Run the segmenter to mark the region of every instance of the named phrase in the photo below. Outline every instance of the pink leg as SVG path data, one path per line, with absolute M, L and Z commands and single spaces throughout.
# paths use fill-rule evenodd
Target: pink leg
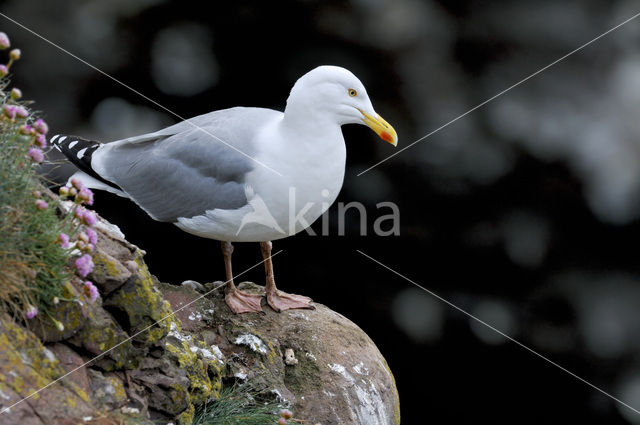
M 285 293 L 281 291 L 277 290 L 275 283 L 272 263 L 271 258 L 271 242 L 267 241 L 268 242 L 260 242 L 261 250 L 265 265 L 266 279 L 266 285 L 265 290 L 268 304 L 277 312 L 292 309 L 314 309 L 316 308 L 309 303 L 312 301 L 309 297 Z
M 262 296 L 260 295 L 247 294 L 237 289 L 233 281 L 231 261 L 231 255 L 233 251 L 232 243 L 223 241 L 221 244 L 225 263 L 226 277 L 227 282 L 225 286 L 225 299 L 226 303 L 233 312 L 237 314 L 251 312 L 262 312 L 261 303 Z

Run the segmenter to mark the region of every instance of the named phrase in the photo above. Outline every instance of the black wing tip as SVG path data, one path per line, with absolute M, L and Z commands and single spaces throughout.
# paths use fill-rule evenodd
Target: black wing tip
M 50 143 L 68 159 L 72 163 L 80 170 L 102 182 L 119 190 L 121 190 L 117 185 L 112 182 L 105 179 L 101 176 L 93 169 L 91 164 L 93 154 L 102 144 L 100 142 L 86 139 L 81 137 L 61 134 L 57 134 L 50 138 Z

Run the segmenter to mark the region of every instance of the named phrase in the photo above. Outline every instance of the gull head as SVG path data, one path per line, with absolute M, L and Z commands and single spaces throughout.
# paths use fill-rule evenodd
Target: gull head
M 326 119 L 339 125 L 356 123 L 366 125 L 378 134 L 381 139 L 395 146 L 397 145 L 397 134 L 393 127 L 381 117 L 375 111 L 364 86 L 358 78 L 347 69 L 335 66 L 324 65 L 315 68 L 298 79 L 291 91 L 285 111 L 285 117 L 290 116 L 300 120 L 317 120 Z

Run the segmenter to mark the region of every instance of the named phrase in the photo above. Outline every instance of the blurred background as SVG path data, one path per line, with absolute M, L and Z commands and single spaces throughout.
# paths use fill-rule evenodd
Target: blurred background
M 640 410 L 640 264 L 637 251 L 640 226 L 640 17 L 362 176 L 356 175 L 395 151 L 364 126 L 345 126 L 349 164 L 340 202 L 360 201 L 367 206 L 369 236 L 360 236 L 357 212 L 351 210 L 346 237 L 337 237 L 337 207 L 330 209 L 330 237 L 299 235 L 273 244 L 286 251 L 275 258 L 276 278 L 282 290 L 305 294 L 350 318 L 370 335 L 386 358 L 397 380 L 404 424 L 539 423 L 640 424 L 639 415 L 355 252 L 359 249 Z M 1 11 L 184 117 L 238 105 L 283 109 L 294 80 L 317 65 L 334 64 L 349 68 L 363 81 L 378 112 L 398 130 L 400 149 L 640 11 L 639 3 L 631 0 L 459 1 L 431 0 L 265 1 L 61 0 L 50 2 L 15 0 L 0 2 Z M 175 122 L 176 118 L 101 74 L 2 18 L 0 27 L 23 52 L 14 81 L 44 114 L 53 134 L 61 132 L 107 141 L 155 130 Z M 223 279 L 224 269 L 218 243 L 189 236 L 170 225 L 155 223 L 128 201 L 100 193 L 94 209 L 120 227 L 130 240 L 146 250 L 149 267 L 161 280 L 177 284 L 188 278 L 204 282 Z M 394 201 L 401 211 L 400 236 L 374 236 L 373 220 L 389 211 L 376 209 L 377 202 Z M 262 259 L 257 244 L 236 244 L 233 269 L 238 273 Z M 262 284 L 264 274 L 258 267 L 243 277 Z

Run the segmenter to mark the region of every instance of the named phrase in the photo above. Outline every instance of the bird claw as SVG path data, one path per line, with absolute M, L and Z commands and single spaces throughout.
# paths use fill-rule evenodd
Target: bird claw
M 267 303 L 277 312 L 293 309 L 315 309 L 315 306 L 311 305 L 312 300 L 308 297 L 299 295 L 290 294 L 277 290 L 276 291 L 267 293 Z
M 236 289 L 225 294 L 225 301 L 231 310 L 236 314 L 256 312 L 265 314 L 261 307 L 262 295 L 248 294 Z

